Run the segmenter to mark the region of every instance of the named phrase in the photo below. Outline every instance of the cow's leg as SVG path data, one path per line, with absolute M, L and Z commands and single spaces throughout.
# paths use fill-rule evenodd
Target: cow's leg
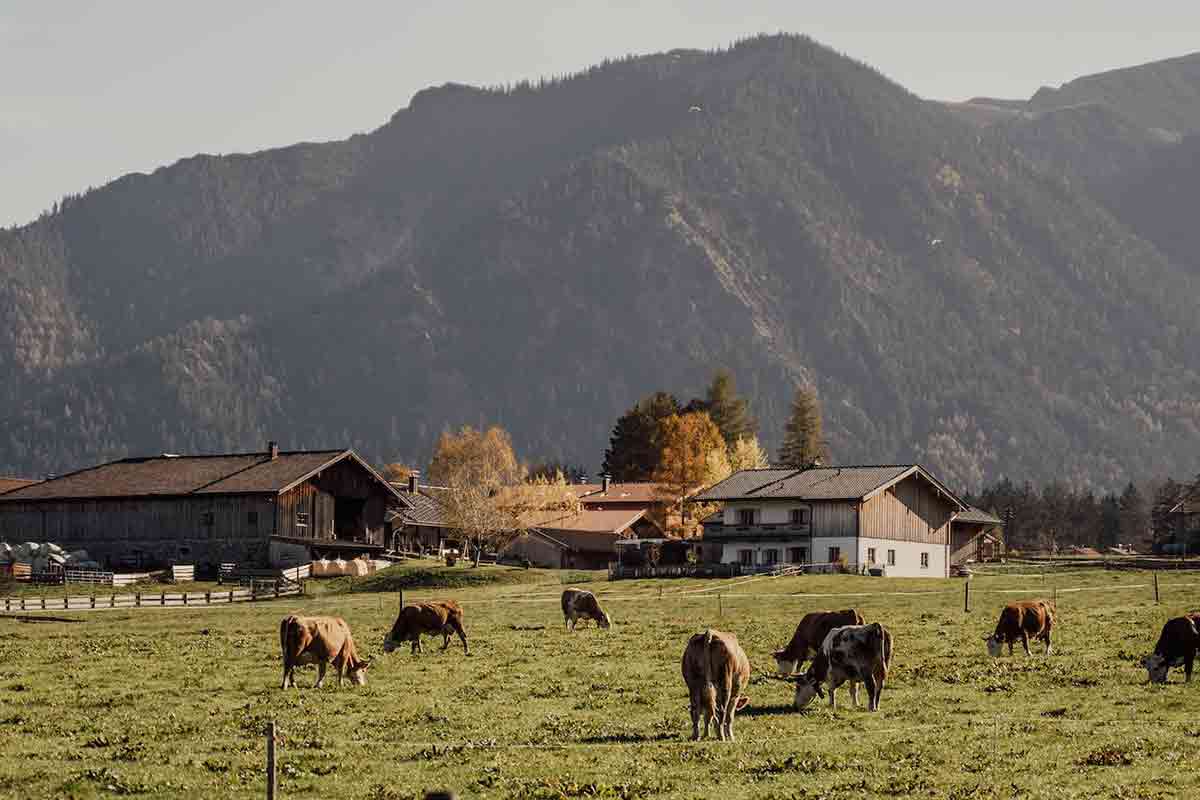
M 294 670 L 294 666 L 285 661 L 283 669 L 283 676 L 281 689 L 285 689 L 289 688 L 289 684 L 294 687 L 294 677 L 292 674 Z
M 691 738 L 694 742 L 700 739 L 700 732 L 699 723 L 703 700 L 701 690 L 696 687 L 689 687 L 689 694 L 690 698 L 689 707 L 692 724 L 692 734 Z
M 715 707 L 714 711 L 717 730 L 717 736 L 719 740 L 725 740 L 727 737 L 726 708 L 730 698 L 730 687 L 728 679 L 723 679 L 715 686 Z
M 1011 657 L 1013 654 L 1014 643 L 1014 639 L 1007 639 L 1008 649 L 1008 655 Z
M 315 685 L 315 688 L 322 688 L 326 676 L 327 664 L 324 660 L 318 660 L 318 679 Z
M 465 654 L 469 655 L 469 647 L 465 631 L 460 621 L 456 617 L 450 621 L 451 626 L 460 639 L 463 645 Z M 449 640 L 449 636 L 447 633 L 447 644 Z
M 716 688 L 710 683 L 702 687 L 702 692 L 704 720 L 704 738 L 709 738 L 710 734 L 710 725 L 716 723 L 719 732 L 719 721 L 716 720 Z
M 879 664 L 873 677 L 875 684 L 875 691 L 874 710 L 878 712 L 881 698 L 884 685 L 886 681 L 887 673 L 887 667 L 883 664 Z
M 1031 656 L 1031 651 L 1029 645 L 1029 637 L 1028 632 L 1022 629 L 1021 634 L 1021 640 L 1024 651 L 1027 656 Z
M 854 708 L 856 709 L 860 708 L 858 689 L 859 681 L 852 679 L 849 682 L 849 691 Z M 868 686 L 868 693 L 870 690 Z
M 1184 668 L 1185 672 L 1185 682 L 1190 682 L 1192 677 L 1194 662 L 1196 654 L 1196 651 L 1190 651 L 1185 654 Z
M 1051 636 L 1052 626 L 1053 628 L 1052 618 L 1047 618 L 1046 625 L 1043 638 L 1045 643 L 1045 655 L 1049 655 L 1052 651 Z
M 729 693 L 724 711 L 725 724 L 728 741 L 735 741 L 734 730 L 734 724 L 737 705 L 741 692 L 740 693 L 740 683 L 734 685 Z
M 877 710 L 877 686 L 874 674 L 869 673 L 864 676 L 863 682 L 867 691 L 868 699 L 868 711 L 873 711 Z M 858 705 L 856 700 L 856 707 Z
M 445 651 L 449 646 L 451 635 L 451 627 L 449 623 L 443 627 L 441 632 L 444 640 L 442 649 L 440 650 Z

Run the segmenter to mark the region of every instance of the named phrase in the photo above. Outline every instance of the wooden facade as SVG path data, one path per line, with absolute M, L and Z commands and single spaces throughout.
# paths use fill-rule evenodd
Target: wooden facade
M 202 570 L 215 570 L 220 563 L 233 562 L 261 566 L 305 560 L 315 554 L 359 554 L 383 549 L 388 508 L 403 502 L 388 483 L 351 451 L 281 454 L 275 451 L 260 457 L 225 456 L 234 471 L 214 482 L 187 472 L 200 473 L 220 457 L 169 457 L 127 460 L 106 465 L 64 477 L 63 495 L 82 486 L 93 495 L 102 494 L 111 487 L 135 489 L 124 496 L 57 496 L 52 481 L 5 495 L 0 503 L 0 540 L 53 542 L 67 550 L 86 549 L 90 557 L 111 567 L 125 567 L 193 563 Z M 150 491 L 164 485 L 184 489 L 194 480 L 206 481 L 193 491 L 154 494 Z M 146 489 L 142 494 L 126 474 L 135 470 Z M 219 491 L 227 483 L 239 491 Z M 256 468 L 266 477 L 252 479 Z M 116 476 L 105 479 L 105 469 Z

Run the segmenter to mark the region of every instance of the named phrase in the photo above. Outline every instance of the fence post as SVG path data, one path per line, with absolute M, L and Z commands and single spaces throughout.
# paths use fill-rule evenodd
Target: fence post
M 1159 604 L 1160 600 L 1160 595 L 1158 575 L 1156 571 L 1153 576 L 1154 580 L 1154 586 L 1155 604 Z
M 140 591 L 135 593 L 135 607 L 141 608 L 141 595 Z
M 257 582 L 252 579 L 250 585 L 251 591 L 251 601 L 255 601 L 257 598 Z
M 26 610 L 26 602 L 24 597 L 23 596 L 20 600 L 20 609 L 22 610 Z
M 723 600 L 722 593 L 718 592 L 719 617 L 723 617 Z
M 45 610 L 47 606 L 46 605 L 46 596 L 42 594 L 41 601 L 41 606 L 43 610 Z
M 969 593 L 970 584 L 969 577 L 964 584 L 964 613 L 970 613 L 970 591 Z
M 206 591 L 204 595 L 205 599 L 205 605 L 211 605 L 211 591 Z
M 90 608 L 94 609 L 96 606 L 96 598 L 94 594 L 93 593 L 90 597 Z
M 1057 612 L 1057 590 L 1056 586 L 1052 588 L 1052 602 L 1054 606 Z
M 228 597 L 229 597 L 228 601 L 231 605 L 234 601 L 234 593 L 232 589 L 230 589 Z
M 267 774 L 266 792 L 267 800 L 275 800 L 276 794 L 276 749 L 275 745 L 276 731 L 276 724 L 272 719 L 267 726 L 267 745 L 266 756 L 267 762 L 266 766 Z
M 276 580 L 274 583 L 274 597 L 277 598 L 279 597 L 280 585 L 280 581 Z
M 164 591 L 160 593 L 160 605 L 164 607 L 165 607 L 165 591 Z
M 398 591 L 399 603 L 399 611 L 402 612 L 404 607 L 404 592 L 403 587 L 400 587 Z
M 185 591 L 183 594 L 183 605 L 186 606 L 188 605 L 188 593 Z
M 64 609 L 69 609 L 69 596 L 64 596 Z

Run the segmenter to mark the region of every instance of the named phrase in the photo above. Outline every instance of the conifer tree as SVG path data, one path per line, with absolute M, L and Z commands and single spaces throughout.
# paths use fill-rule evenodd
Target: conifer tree
M 678 402 L 674 396 L 665 392 L 657 392 L 642 399 L 617 420 L 610 439 L 610 446 L 605 454 L 603 468 L 616 482 L 644 481 L 649 480 L 659 465 L 661 456 L 660 433 L 660 424 L 662 420 L 679 412 Z
M 798 388 L 792 403 L 791 413 L 785 427 L 785 436 L 779 452 L 778 460 L 781 466 L 799 469 L 807 467 L 827 457 L 823 436 L 821 412 L 815 389 L 803 386 Z
M 712 381 L 707 389 L 705 398 L 702 402 L 692 401 L 700 407 L 688 410 L 705 410 L 721 432 L 727 448 L 732 449 L 739 438 L 751 438 L 757 435 L 758 424 L 749 411 L 747 401 L 737 393 L 734 377 L 729 370 L 722 368 L 715 373 Z

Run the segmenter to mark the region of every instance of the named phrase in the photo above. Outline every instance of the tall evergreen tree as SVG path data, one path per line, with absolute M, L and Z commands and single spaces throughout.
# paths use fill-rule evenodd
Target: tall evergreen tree
M 622 482 L 650 480 L 659 466 L 661 457 L 660 424 L 663 419 L 679 413 L 680 409 L 675 396 L 665 392 L 657 392 L 642 399 L 617 420 L 610 438 L 610 446 L 606 451 L 602 469 L 617 481 Z
M 790 415 L 785 427 L 785 436 L 779 451 L 779 463 L 783 466 L 799 469 L 807 467 L 827 457 L 823 433 L 821 412 L 815 389 L 808 387 L 798 387 L 793 401 Z
M 707 412 L 720 431 L 727 448 L 732 449 L 740 438 L 751 438 L 757 435 L 758 425 L 756 419 L 750 414 L 747 401 L 737 393 L 734 377 L 728 369 L 720 368 L 715 374 L 707 390 L 703 401 L 693 401 L 689 406 L 689 410 L 702 410 Z
M 1170 538 L 1172 531 L 1172 522 L 1170 511 L 1186 496 L 1186 487 L 1169 478 L 1154 491 L 1154 498 L 1150 514 L 1152 534 L 1154 542 L 1160 542 Z
M 1119 500 L 1116 495 L 1111 493 L 1104 496 L 1100 504 L 1100 514 L 1098 542 L 1102 547 L 1115 547 L 1121 540 L 1121 521 Z
M 1140 543 L 1145 541 L 1149 525 L 1149 519 L 1144 499 L 1141 493 L 1133 483 L 1129 483 L 1119 498 L 1120 527 L 1122 543 Z

